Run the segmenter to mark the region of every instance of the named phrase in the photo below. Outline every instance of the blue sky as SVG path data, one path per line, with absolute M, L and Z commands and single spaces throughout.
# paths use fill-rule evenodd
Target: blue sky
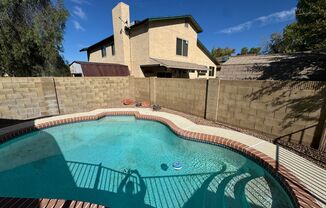
M 258 47 L 263 45 L 269 38 L 271 32 L 281 32 L 285 26 L 295 20 L 294 11 L 297 1 L 295 0 L 190 0 L 124 0 L 130 7 L 131 21 L 144 19 L 149 17 L 170 16 L 187 14 L 191 14 L 201 26 L 204 31 L 199 34 L 199 38 L 210 51 L 214 47 L 229 47 L 234 48 L 238 51 L 243 47 Z M 86 47 L 112 34 L 112 23 L 111 10 L 120 1 L 116 0 L 65 0 L 65 6 L 70 11 L 70 16 L 67 22 L 64 40 L 64 56 L 69 63 L 75 60 L 87 60 L 87 54 L 78 51 L 82 48 Z

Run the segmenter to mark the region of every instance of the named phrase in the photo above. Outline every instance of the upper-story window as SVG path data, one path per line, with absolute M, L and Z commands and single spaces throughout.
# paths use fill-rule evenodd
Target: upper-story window
M 102 46 L 101 49 L 101 53 L 102 57 L 106 57 L 106 46 Z
M 176 53 L 177 55 L 188 56 L 188 41 L 186 40 L 182 40 L 184 39 L 177 38 L 176 47 Z
M 210 68 L 209 72 L 209 76 L 214 76 L 215 71 L 215 67 L 213 66 L 209 66 L 209 70 Z
M 115 54 L 115 46 L 114 43 L 111 47 L 112 52 L 112 56 L 116 55 Z

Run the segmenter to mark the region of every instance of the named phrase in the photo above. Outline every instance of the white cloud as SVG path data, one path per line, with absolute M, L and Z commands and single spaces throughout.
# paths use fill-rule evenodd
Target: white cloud
M 240 32 L 251 29 L 254 26 L 263 26 L 276 23 L 292 20 L 295 18 L 295 12 L 296 8 L 292 8 L 292 9 L 273 13 L 268 15 L 259 17 L 254 19 L 240 24 L 232 27 L 226 28 L 220 31 L 219 32 L 219 33 L 230 34 Z
M 236 26 L 235 26 L 221 30 L 220 33 L 230 34 L 233 33 L 240 32 L 244 30 L 249 30 L 252 26 L 253 22 L 252 21 L 248 21 L 248 22 L 243 23 Z
M 86 4 L 90 5 L 90 2 L 86 0 L 71 0 L 71 2 L 81 5 Z
M 78 6 L 74 6 L 73 14 L 82 19 L 87 19 L 86 13 L 84 12 L 82 8 Z
M 73 20 L 73 24 L 76 30 L 78 30 L 85 31 L 85 30 L 78 21 Z

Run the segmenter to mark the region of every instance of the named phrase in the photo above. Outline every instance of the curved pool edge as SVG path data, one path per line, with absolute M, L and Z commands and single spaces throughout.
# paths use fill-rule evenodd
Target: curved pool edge
M 108 116 L 127 115 L 134 116 L 138 119 L 151 120 L 160 122 L 166 125 L 176 134 L 185 139 L 201 142 L 224 146 L 247 156 L 269 171 L 279 182 L 288 193 L 294 201 L 294 202 L 297 207 L 320 207 L 314 197 L 306 191 L 306 188 L 295 175 L 293 175 L 291 171 L 282 165 L 277 163 L 275 160 L 262 152 L 254 148 L 240 142 L 236 141 L 216 135 L 197 132 L 183 129 L 176 125 L 173 119 L 168 119 L 158 115 L 150 115 L 142 113 L 139 109 L 136 108 L 131 110 L 128 109 L 124 110 L 113 109 L 107 110 L 96 110 L 89 112 L 50 117 L 49 119 L 39 119 L 32 122 L 27 122 L 10 127 L 4 128 L 0 137 L 0 144 L 8 141 L 13 138 L 31 131 L 38 130 L 58 125 L 77 122 L 95 120 Z

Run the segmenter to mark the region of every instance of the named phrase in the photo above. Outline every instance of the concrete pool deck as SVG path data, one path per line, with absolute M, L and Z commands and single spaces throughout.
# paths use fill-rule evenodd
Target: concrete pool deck
M 94 111 L 57 116 L 30 121 L 0 129 L 0 142 L 4 142 L 14 136 L 27 132 L 29 127 L 44 128 L 60 124 L 80 121 L 97 119 L 106 115 L 133 115 L 134 112 L 137 118 L 142 118 L 152 120 L 156 120 L 169 125 L 171 129 L 181 136 L 188 138 L 195 138 L 195 140 L 211 143 L 215 143 L 227 146 L 249 155 L 252 153 L 251 157 L 264 160 L 275 169 L 278 168 L 276 172 L 288 179 L 287 181 L 294 191 L 300 207 L 319 207 L 310 199 L 313 197 L 321 207 L 326 207 L 326 171 L 307 160 L 292 152 L 261 139 L 232 130 L 195 124 L 191 121 L 183 117 L 165 112 L 158 112 L 148 108 L 113 108 L 109 109 L 98 109 Z

